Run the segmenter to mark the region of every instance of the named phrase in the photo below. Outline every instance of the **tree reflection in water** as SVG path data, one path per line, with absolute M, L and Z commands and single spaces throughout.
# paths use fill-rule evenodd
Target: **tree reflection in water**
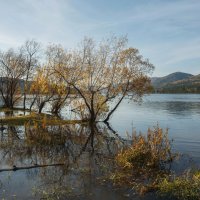
M 96 124 L 92 126 L 82 126 L 77 124 L 60 126 L 46 126 L 35 123 L 29 123 L 24 126 L 11 126 L 7 125 L 5 129 L 1 131 L 0 140 L 0 168 L 11 168 L 14 166 L 20 167 L 36 165 L 44 165 L 61 163 L 65 164 L 63 166 L 36 168 L 33 170 L 26 170 L 23 172 L 27 173 L 27 178 L 36 178 L 37 184 L 34 188 L 36 198 L 42 197 L 53 199 L 77 196 L 85 196 L 89 195 L 90 188 L 93 187 L 93 183 L 97 181 L 97 177 L 105 176 L 114 166 L 113 158 L 121 147 L 125 145 L 125 141 L 119 137 L 111 127 L 104 124 Z

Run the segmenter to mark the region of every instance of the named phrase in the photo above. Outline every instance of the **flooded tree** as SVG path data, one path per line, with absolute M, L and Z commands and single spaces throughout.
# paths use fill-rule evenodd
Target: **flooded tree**
M 24 44 L 20 49 L 21 52 L 25 60 L 24 66 L 26 70 L 25 74 L 24 75 L 24 79 L 23 96 L 23 107 L 24 111 L 26 108 L 26 104 L 27 94 L 30 93 L 30 88 L 31 82 L 29 81 L 32 81 L 35 74 L 36 69 L 38 66 L 39 62 L 38 58 L 38 54 L 40 50 L 40 44 L 34 40 L 27 40 Z
M 13 108 L 16 103 L 21 97 L 21 92 L 23 85 L 22 79 L 26 71 L 25 65 L 25 61 L 23 56 L 20 52 L 16 52 L 12 49 L 9 50 L 5 52 L 0 52 L 0 75 L 1 73 L 0 80 L 0 92 L 3 102 L 4 106 L 9 108 Z
M 103 41 L 97 45 L 91 38 L 85 38 L 78 50 L 75 50 L 69 53 L 68 59 L 65 65 L 56 68 L 57 73 L 74 89 L 81 99 L 76 103 L 81 105 L 75 108 L 78 110 L 84 111 L 85 115 L 92 123 L 99 120 L 108 121 L 113 113 L 118 107 L 124 98 L 126 97 L 132 100 L 137 100 L 141 98 L 144 93 L 148 92 L 150 85 L 150 80 L 147 75 L 154 69 L 153 65 L 147 60 L 143 59 L 138 50 L 134 48 L 127 48 L 127 42 L 128 42 L 126 37 L 112 37 Z
M 69 100 L 69 96 L 71 91 L 70 88 L 69 84 L 66 83 L 58 73 L 55 73 L 54 69 L 56 68 L 60 68 L 65 65 L 68 59 L 68 56 L 66 52 L 62 46 L 60 45 L 52 44 L 48 46 L 46 52 L 46 65 L 51 72 L 51 74 L 49 78 L 52 84 L 54 84 L 55 92 L 55 94 L 52 101 L 51 102 L 51 113 L 58 116 L 61 110 L 66 104 L 66 100 Z
M 107 122 L 118 107 L 125 97 L 131 100 L 139 101 L 144 94 L 148 92 L 151 87 L 148 75 L 153 71 L 154 67 L 147 59 L 143 59 L 138 50 L 128 46 L 128 41 L 126 37 L 117 37 L 113 36 L 98 43 L 89 38 L 85 38 L 79 47 L 73 50 L 67 51 L 60 45 L 50 44 L 46 50 L 43 59 L 43 64 L 39 64 L 38 55 L 40 48 L 40 44 L 33 40 L 27 40 L 18 53 L 11 50 L 1 54 L 1 83 L 0 90 L 5 106 L 13 108 L 16 101 L 23 98 L 23 109 L 26 109 L 27 100 L 27 94 L 31 94 L 32 97 L 29 106 L 30 111 L 35 104 L 40 114 L 47 103 L 51 105 L 51 112 L 58 116 L 61 110 L 67 103 L 74 107 L 71 109 L 78 114 L 80 118 L 91 122 L 102 121 Z M 35 71 L 37 66 L 37 72 Z M 23 84 L 20 84 L 22 80 Z
M 45 67 L 38 69 L 36 74 L 33 80 L 30 91 L 33 96 L 33 98 L 32 102 L 30 106 L 30 111 L 35 102 L 38 110 L 38 113 L 41 113 L 46 103 L 50 102 L 53 98 L 56 93 L 56 88 L 54 84 L 52 84 L 49 77 L 50 77 L 51 73 L 49 69 Z

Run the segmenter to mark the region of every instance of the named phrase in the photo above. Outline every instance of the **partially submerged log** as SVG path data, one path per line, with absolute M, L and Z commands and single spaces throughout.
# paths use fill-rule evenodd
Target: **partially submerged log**
M 27 169 L 38 168 L 44 167 L 57 166 L 62 166 L 65 164 L 61 163 L 56 163 L 58 164 L 50 164 L 40 165 L 36 164 L 31 166 L 25 166 L 19 167 L 15 166 L 15 165 L 11 168 L 0 169 L 0 172 L 9 171 L 14 171 Z

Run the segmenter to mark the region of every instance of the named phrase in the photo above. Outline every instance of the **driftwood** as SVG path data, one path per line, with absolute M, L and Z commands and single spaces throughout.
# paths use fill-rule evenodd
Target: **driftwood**
M 62 166 L 65 164 L 61 163 L 56 163 L 58 164 L 52 164 L 40 165 L 36 164 L 31 166 L 27 166 L 19 167 L 15 166 L 15 165 L 11 168 L 0 169 L 0 172 L 9 171 L 14 171 L 27 169 L 38 168 L 44 167 L 57 166 Z

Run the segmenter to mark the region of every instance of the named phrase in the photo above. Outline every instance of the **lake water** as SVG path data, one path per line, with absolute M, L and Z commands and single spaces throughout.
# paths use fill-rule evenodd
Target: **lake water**
M 42 165 L 56 163 L 63 163 L 65 166 L 55 167 L 48 167 L 6 172 L 0 172 L 0 199 L 39 199 L 43 197 L 47 199 L 47 193 L 52 195 L 53 199 L 57 199 L 54 194 L 57 192 L 63 193 L 64 200 L 67 192 L 67 199 L 87 199 L 96 200 L 105 199 L 114 200 L 139 199 L 152 200 L 156 198 L 150 194 L 143 197 L 138 196 L 128 189 L 121 190 L 105 183 L 100 177 L 105 174 L 114 167 L 113 158 L 117 151 L 124 143 L 117 137 L 127 138 L 127 131 L 130 135 L 133 130 L 140 131 L 145 134 L 147 129 L 157 125 L 164 129 L 169 128 L 169 137 L 174 140 L 173 145 L 173 150 L 188 155 L 189 159 L 188 166 L 194 164 L 200 167 L 200 95 L 186 94 L 154 94 L 144 97 L 143 102 L 139 104 L 125 100 L 114 114 L 109 124 L 119 135 L 114 134 L 103 124 L 97 125 L 98 133 L 93 135 L 87 127 L 81 127 L 77 125 L 58 127 L 50 127 L 47 129 L 39 129 L 26 126 L 5 126 L 6 130 L 1 130 L 0 145 L 0 169 L 15 166 L 31 166 L 37 164 Z M 37 141 L 33 140 L 33 136 L 37 136 Z
M 114 114 L 110 122 L 113 128 L 119 132 L 122 136 L 126 137 L 126 131 L 131 132 L 133 128 L 138 131 L 146 132 L 148 128 L 150 128 L 159 124 L 160 127 L 164 129 L 168 128 L 170 138 L 174 140 L 174 148 L 183 153 L 186 153 L 190 155 L 195 159 L 200 159 L 200 94 L 153 94 L 145 97 L 144 96 L 143 103 L 139 104 L 127 101 L 120 105 L 119 109 Z

